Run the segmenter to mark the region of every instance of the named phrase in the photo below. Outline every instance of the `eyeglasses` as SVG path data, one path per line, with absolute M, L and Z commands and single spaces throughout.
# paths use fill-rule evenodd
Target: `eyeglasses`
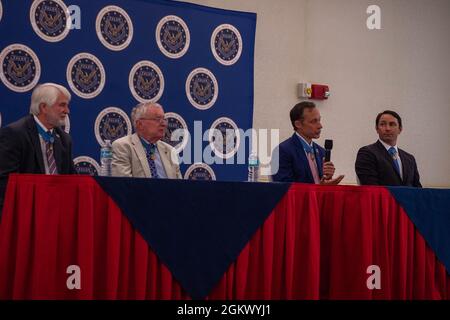
M 150 120 L 160 123 L 167 123 L 168 120 L 166 118 L 160 117 L 156 117 L 158 118 L 141 118 L 137 120 Z

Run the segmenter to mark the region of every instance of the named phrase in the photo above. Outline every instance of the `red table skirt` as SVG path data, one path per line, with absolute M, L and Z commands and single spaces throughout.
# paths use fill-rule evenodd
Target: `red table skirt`
M 333 188 L 293 184 L 289 190 L 209 295 L 207 299 L 448 299 L 450 295 L 450 281 L 445 269 L 401 208 L 383 187 L 345 187 Z M 11 175 L 0 228 L 0 299 L 190 299 L 186 293 L 119 209 L 90 176 L 53 176 Z M 72 275 L 66 271 L 70 265 L 79 266 L 81 289 L 68 289 L 66 280 Z M 369 289 L 367 283 L 371 273 L 368 269 L 372 264 L 379 267 L 381 289 Z

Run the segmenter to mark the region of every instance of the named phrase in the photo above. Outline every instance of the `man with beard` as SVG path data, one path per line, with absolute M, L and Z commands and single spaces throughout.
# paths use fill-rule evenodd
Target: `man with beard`
M 59 127 L 65 126 L 66 117 L 69 113 L 69 104 L 71 96 L 68 90 L 63 86 L 52 83 L 46 83 L 37 86 L 33 91 L 31 98 L 30 114 L 7 126 L 0 129 L 0 215 L 3 205 L 4 195 L 6 190 L 7 180 L 10 173 L 57 174 L 74 174 L 75 170 L 72 158 L 72 146 L 71 137 Z

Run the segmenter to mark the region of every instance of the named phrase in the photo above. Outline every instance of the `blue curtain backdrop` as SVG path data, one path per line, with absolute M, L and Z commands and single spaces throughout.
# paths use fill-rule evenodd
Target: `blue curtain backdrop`
M 56 0 L 16 1 L 0 0 L 0 59 L 1 65 L 0 104 L 1 126 L 5 126 L 28 113 L 31 93 L 36 83 L 54 82 L 66 86 L 72 94 L 70 114 L 66 129 L 74 139 L 74 152 L 80 172 L 95 173 L 98 166 L 100 146 L 106 138 L 114 140 L 126 134 L 131 134 L 130 111 L 139 101 L 154 101 L 162 104 L 169 117 L 169 130 L 185 127 L 191 133 L 191 140 L 180 154 L 191 152 L 191 163 L 180 165 L 183 172 L 193 179 L 246 180 L 246 165 L 201 164 L 191 167 L 192 163 L 203 159 L 194 158 L 194 121 L 202 121 L 202 134 L 212 127 L 223 131 L 237 127 L 246 130 L 252 127 L 253 109 L 254 42 L 256 22 L 256 14 L 231 11 L 172 1 L 128 0 L 103 1 L 81 0 L 66 1 Z M 248 146 L 248 141 L 232 137 L 226 143 L 225 149 L 216 152 L 220 159 L 236 162 L 236 141 Z M 72 15 L 80 8 L 80 29 L 66 29 L 66 21 L 73 20 L 65 11 L 67 7 Z M 182 150 L 181 140 L 169 142 Z M 209 141 L 202 141 L 202 151 L 209 145 Z

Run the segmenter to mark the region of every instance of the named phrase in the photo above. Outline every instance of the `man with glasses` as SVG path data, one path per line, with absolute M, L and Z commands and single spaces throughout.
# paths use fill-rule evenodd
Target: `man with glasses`
M 140 103 L 132 110 L 131 117 L 135 133 L 130 136 L 123 137 L 113 142 L 112 147 L 113 152 L 112 171 L 113 176 L 181 179 L 182 177 L 179 166 L 177 153 L 173 147 L 161 140 L 164 135 L 167 125 L 162 106 L 156 103 Z

